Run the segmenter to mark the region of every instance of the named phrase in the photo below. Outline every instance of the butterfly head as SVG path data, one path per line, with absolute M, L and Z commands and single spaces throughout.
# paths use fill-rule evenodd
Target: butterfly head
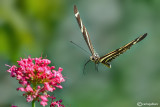
M 90 60 L 96 63 L 96 64 L 100 62 L 99 61 L 100 58 L 98 54 L 96 54 L 91 56 L 90 55 Z

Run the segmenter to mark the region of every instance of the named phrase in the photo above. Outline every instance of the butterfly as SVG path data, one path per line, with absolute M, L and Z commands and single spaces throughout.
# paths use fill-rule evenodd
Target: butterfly
M 147 35 L 147 33 L 145 33 L 145 34 L 138 37 L 127 44 L 113 51 L 112 51 L 101 57 L 98 54 L 93 47 L 92 43 L 91 42 L 89 34 L 86 28 L 83 24 L 81 19 L 80 16 L 79 12 L 75 4 L 74 7 L 74 13 L 76 18 L 81 31 L 83 35 L 84 39 L 87 44 L 90 51 L 92 55 L 91 57 L 90 55 L 90 59 L 85 65 L 90 61 L 92 61 L 96 64 L 102 63 L 103 64 L 109 68 L 111 68 L 111 66 L 110 62 L 114 59 L 121 54 L 123 54 L 126 50 L 130 49 L 131 46 L 139 42 L 144 39 Z

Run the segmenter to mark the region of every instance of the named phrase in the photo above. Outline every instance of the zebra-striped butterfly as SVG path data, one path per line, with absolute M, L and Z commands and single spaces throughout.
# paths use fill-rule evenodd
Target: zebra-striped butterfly
M 112 51 L 105 55 L 101 57 L 96 52 L 94 49 L 92 44 L 90 38 L 89 34 L 86 28 L 83 24 L 81 19 L 80 16 L 79 12 L 75 4 L 74 6 L 74 13 L 76 18 L 81 31 L 85 40 L 85 41 L 87 44 L 92 55 L 91 57 L 90 55 L 90 59 L 85 65 L 91 60 L 92 61 L 96 64 L 101 63 L 105 65 L 110 68 L 111 68 L 111 64 L 108 62 L 110 62 L 114 59 L 121 54 L 123 54 L 126 50 L 130 49 L 131 46 L 139 42 L 144 39 L 147 35 L 147 33 L 143 34 L 145 35 L 140 36 L 127 44 L 113 51 Z

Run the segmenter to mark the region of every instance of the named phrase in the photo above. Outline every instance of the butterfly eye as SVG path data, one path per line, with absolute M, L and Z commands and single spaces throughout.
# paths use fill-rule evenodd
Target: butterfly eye
M 93 57 L 90 59 L 93 61 L 96 59 Z
M 93 61 L 95 60 L 93 56 L 90 56 L 90 60 Z

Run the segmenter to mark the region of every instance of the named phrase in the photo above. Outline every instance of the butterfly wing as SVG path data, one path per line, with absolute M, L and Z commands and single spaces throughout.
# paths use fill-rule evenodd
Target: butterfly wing
M 80 28 L 84 38 L 93 56 L 94 54 L 95 56 L 95 52 L 92 44 L 90 38 L 89 34 L 86 28 L 83 24 L 81 19 L 80 16 L 79 12 L 75 4 L 74 6 L 74 13 L 77 20 L 78 24 Z
M 147 33 L 145 34 L 141 36 L 140 36 L 134 40 L 130 42 L 122 47 L 120 47 L 120 48 L 113 51 L 101 57 L 100 58 L 99 62 L 103 63 L 105 65 L 110 68 L 111 68 L 111 65 L 107 62 L 110 62 L 114 59 L 121 54 L 123 54 L 126 50 L 130 49 L 131 46 L 139 42 L 144 39 L 147 35 Z

